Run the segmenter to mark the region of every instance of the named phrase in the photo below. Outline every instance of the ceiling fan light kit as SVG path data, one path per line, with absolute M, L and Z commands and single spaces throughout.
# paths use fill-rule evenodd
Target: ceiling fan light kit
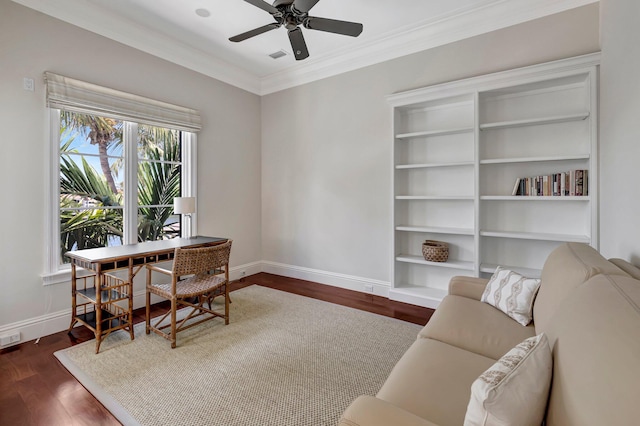
M 359 23 L 309 16 L 308 11 L 317 4 L 319 0 L 275 0 L 272 5 L 262 0 L 243 0 L 271 14 L 276 22 L 262 26 L 230 38 L 228 39 L 233 42 L 239 42 L 283 26 L 288 30 L 288 34 L 296 61 L 308 58 L 309 54 L 300 25 L 311 30 L 315 30 L 356 37 L 362 33 L 363 25 Z

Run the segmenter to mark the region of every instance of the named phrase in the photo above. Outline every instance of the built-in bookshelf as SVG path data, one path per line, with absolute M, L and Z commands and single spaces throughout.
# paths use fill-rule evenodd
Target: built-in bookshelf
M 389 298 L 434 308 L 446 294 L 450 278 L 456 275 L 488 276 L 499 264 L 533 277 L 539 276 L 544 261 L 551 250 L 563 242 L 572 241 L 598 246 L 597 193 L 597 69 L 600 55 L 594 54 L 439 85 L 392 95 L 388 99 L 393 111 L 392 279 Z M 449 244 L 449 259 L 445 262 L 427 262 L 421 254 L 422 242 L 427 239 L 443 241 Z

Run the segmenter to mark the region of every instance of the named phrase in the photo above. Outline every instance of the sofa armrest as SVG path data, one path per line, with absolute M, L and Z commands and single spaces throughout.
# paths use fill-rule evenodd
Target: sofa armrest
M 488 282 L 488 279 L 464 276 L 455 276 L 450 280 L 449 287 L 449 295 L 455 295 L 470 298 L 476 300 L 480 300 L 483 293 Z
M 392 425 L 415 426 L 439 426 L 434 423 L 428 421 L 383 400 L 370 396 L 365 395 L 357 398 L 344 412 L 339 422 L 339 426 L 388 426 Z

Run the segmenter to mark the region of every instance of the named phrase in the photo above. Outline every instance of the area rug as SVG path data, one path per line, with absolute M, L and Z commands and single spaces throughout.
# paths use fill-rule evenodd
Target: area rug
M 143 322 L 135 326 L 135 339 L 131 341 L 127 332 L 121 331 L 112 334 L 103 341 L 99 355 L 94 353 L 95 343 L 90 341 L 56 352 L 55 357 L 124 425 L 258 425 L 262 426 L 277 425 L 335 425 L 348 405 L 361 394 L 375 395 L 395 364 L 414 341 L 421 327 L 410 323 L 285 292 L 254 285 L 232 293 L 231 322 L 226 327 L 221 320 L 211 320 L 178 334 L 177 348 L 171 349 L 168 341 L 155 334 L 145 335 Z

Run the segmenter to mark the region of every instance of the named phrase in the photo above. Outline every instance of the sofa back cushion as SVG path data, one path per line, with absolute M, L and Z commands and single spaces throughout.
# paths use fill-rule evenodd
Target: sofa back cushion
M 600 255 L 595 249 L 588 245 L 580 243 L 564 243 L 551 252 L 544 265 L 541 276 L 541 285 L 534 304 L 533 316 L 535 325 L 536 333 L 546 333 L 553 316 L 570 292 L 593 276 L 603 273 L 618 275 L 627 275 L 626 273 Z
M 640 404 L 637 399 L 640 382 L 640 282 L 630 277 L 599 275 L 589 280 L 578 288 L 563 303 L 547 332 L 553 355 L 553 376 L 547 414 L 547 426 L 582 425 L 626 425 L 637 424 L 640 417 Z

